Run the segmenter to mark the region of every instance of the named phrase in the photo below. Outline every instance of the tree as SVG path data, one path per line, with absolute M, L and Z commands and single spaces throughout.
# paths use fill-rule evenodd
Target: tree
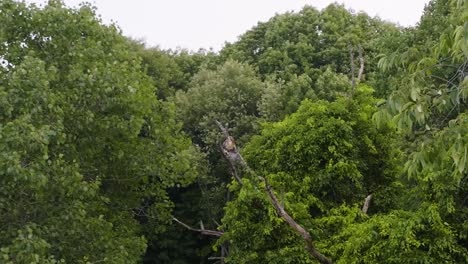
M 374 119 L 378 122 L 391 120 L 404 136 L 401 140 L 402 149 L 407 153 L 403 180 L 407 193 L 402 200 L 400 209 L 374 217 L 363 223 L 350 226 L 337 241 L 347 240 L 353 242 L 340 249 L 346 264 L 361 259 L 369 263 L 384 261 L 391 263 L 441 263 L 462 263 L 468 261 L 467 242 L 465 232 L 467 226 L 466 193 L 466 153 L 468 128 L 466 124 L 466 65 L 467 59 L 466 42 L 461 35 L 466 35 L 466 2 L 446 1 L 441 0 L 430 2 L 414 35 L 413 43 L 403 52 L 390 54 L 384 57 L 379 63 L 384 71 L 395 71 L 400 78 L 396 83 L 398 87 L 382 105 L 381 110 L 375 114 Z M 445 26 L 435 26 L 434 23 Z
M 397 188 L 395 175 L 398 171 L 397 163 L 398 153 L 393 150 L 391 131 L 388 127 L 377 128 L 372 122 L 372 115 L 376 109 L 368 87 L 361 86 L 353 99 L 341 97 L 335 102 L 317 101 L 319 102 L 303 101 L 298 111 L 281 122 L 264 125 L 260 136 L 254 136 L 243 151 L 247 162 L 255 173 L 267 179 L 286 211 L 310 233 L 321 251 L 329 253 L 327 241 L 341 230 L 346 223 L 335 223 L 337 218 L 354 220 L 361 217 L 360 209 L 366 196 L 373 194 L 373 202 L 368 214 L 374 214 L 388 210 L 397 205 L 396 192 Z M 226 231 L 221 239 L 231 243 L 231 254 L 228 261 L 247 263 L 314 263 L 305 250 L 303 241 L 276 213 L 275 209 L 264 192 L 259 191 L 262 185 L 256 178 L 244 177 L 242 187 L 235 182 L 231 186 L 232 190 L 240 189 L 237 197 L 226 206 L 226 214 L 223 220 L 223 227 Z M 329 255 L 333 259 L 339 259 L 339 254 Z
M 187 91 L 192 78 L 199 70 L 203 66 L 217 68 L 213 66 L 216 59 L 214 53 L 203 50 L 196 52 L 191 52 L 184 50 L 162 50 L 156 47 L 150 48 L 145 48 L 143 44 L 135 42 L 135 49 L 140 57 L 142 57 L 142 65 L 147 75 L 151 77 L 153 84 L 156 88 L 158 98 L 166 100 L 170 97 L 174 96 L 177 90 Z
M 376 96 L 387 96 L 390 92 L 386 84 L 394 77 L 382 73 L 377 67 L 380 55 L 398 50 L 399 46 L 407 41 L 405 30 L 394 25 L 369 16 L 363 13 L 355 13 L 340 5 L 332 4 L 321 11 L 309 6 L 304 7 L 300 12 L 277 15 L 266 22 L 259 24 L 241 36 L 237 42 L 227 45 L 220 53 L 221 59 L 233 59 L 250 64 L 257 70 L 262 80 L 266 81 L 268 85 L 259 109 L 268 121 L 280 121 L 286 115 L 294 113 L 298 108 L 301 101 L 307 98 L 312 100 L 321 99 L 332 100 L 336 97 L 335 93 L 342 93 L 347 91 L 334 90 L 338 87 L 345 87 L 341 84 L 347 81 L 345 77 L 351 77 L 350 50 L 357 58 L 359 52 L 365 65 L 365 70 L 360 81 L 366 83 L 376 90 Z M 356 59 L 355 68 L 359 68 L 360 61 Z
M 250 66 L 233 61 L 228 61 L 214 71 L 207 69 L 202 69 L 199 73 L 194 76 L 190 87 L 187 92 L 178 92 L 174 99 L 177 109 L 179 118 L 183 121 L 186 131 L 191 135 L 195 142 L 211 153 L 218 152 L 219 132 L 213 120 L 218 120 L 224 123 L 229 122 L 235 136 L 240 135 L 247 137 L 255 131 L 256 123 L 258 116 L 257 103 L 259 102 L 264 86 L 262 82 L 257 78 L 254 71 Z M 241 144 L 247 140 L 239 137 Z
M 0 56 L 5 64 L 0 69 L 0 112 L 0 212 L 0 246 L 3 260 L 7 263 L 37 263 L 74 262 L 137 263 L 147 246 L 145 237 L 164 230 L 170 219 L 171 203 L 166 192 L 167 187 L 189 184 L 197 175 L 200 156 L 187 137 L 180 132 L 180 125 L 176 122 L 172 105 L 158 101 L 149 79 L 141 69 L 139 57 L 131 50 L 131 44 L 114 25 L 103 26 L 91 7 L 86 4 L 77 9 L 66 8 L 60 1 L 51 1 L 42 8 L 9 0 L 0 2 Z

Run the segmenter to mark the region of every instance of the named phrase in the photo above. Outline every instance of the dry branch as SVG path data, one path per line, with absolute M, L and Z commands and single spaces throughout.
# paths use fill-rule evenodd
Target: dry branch
M 355 73 L 354 53 L 352 45 L 350 43 L 349 47 L 350 63 L 352 92 L 352 96 L 354 93 L 356 84 Z M 359 45 L 358 50 L 358 52 L 360 67 L 358 72 L 357 81 L 358 82 L 362 81 L 364 70 L 364 65 L 365 63 L 363 55 L 362 47 L 363 46 Z
M 184 227 L 192 231 L 199 232 L 203 235 L 220 237 L 224 234 L 223 232 L 212 230 L 208 230 L 204 229 L 203 225 L 201 223 L 201 229 L 194 228 L 186 224 L 174 217 L 172 217 L 173 220 Z
M 329 264 L 333 262 L 330 259 L 321 254 L 315 247 L 312 240 L 310 233 L 306 230 L 293 219 L 285 210 L 281 205 L 278 200 L 271 187 L 266 179 L 260 176 L 257 177 L 265 183 L 265 189 L 269 197 L 279 216 L 289 224 L 304 240 L 306 244 L 306 248 L 309 253 L 321 263 Z
M 372 194 L 368 195 L 365 199 L 364 204 L 361 211 L 363 212 L 361 213 L 367 214 L 367 212 L 369 208 L 372 197 Z
M 236 164 L 240 162 L 245 163 L 240 155 L 238 150 L 235 144 L 235 141 L 233 137 L 229 135 L 228 129 L 221 124 L 218 120 L 215 120 L 215 122 L 223 133 L 225 138 L 224 143 L 220 144 L 220 148 L 221 152 L 226 160 L 230 163 L 231 171 L 233 176 L 240 185 L 244 185 L 241 179 L 238 174 L 238 171 L 236 167 Z
M 353 94 L 354 94 L 355 86 L 356 85 L 355 81 L 354 70 L 355 72 L 354 60 L 354 56 L 353 49 L 351 45 L 349 45 L 350 64 L 351 75 L 352 93 Z
M 231 173 L 238 183 L 242 186 L 243 184 L 242 179 L 239 177 L 237 169 L 234 162 L 226 152 L 222 145 L 220 145 L 220 148 L 221 152 L 226 160 L 227 160 L 230 165 L 231 171 Z
M 362 52 L 362 47 L 363 46 L 359 45 L 359 51 L 358 49 L 359 54 L 360 68 L 358 74 L 358 78 L 357 78 L 359 82 L 362 81 L 362 77 L 364 72 L 364 60 Z

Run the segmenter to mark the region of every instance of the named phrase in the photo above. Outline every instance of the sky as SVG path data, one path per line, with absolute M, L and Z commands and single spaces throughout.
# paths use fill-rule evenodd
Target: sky
M 276 14 L 280 14 L 290 11 L 299 11 L 305 4 L 321 9 L 334 2 L 338 2 L 355 11 L 363 11 L 372 16 L 378 16 L 384 20 L 393 22 L 403 26 L 414 26 L 419 20 L 425 6 L 430 0 L 292 0 L 142 0 L 87 0 L 97 7 L 104 23 L 114 22 L 121 28 L 124 35 L 144 41 L 147 46 L 158 46 L 163 49 L 170 49 L 181 48 L 195 51 L 201 48 L 217 51 L 222 48 L 225 42 L 235 42 L 240 35 L 253 27 L 259 22 L 264 22 Z M 63 0 L 69 6 L 76 6 L 84 0 Z M 25 0 L 29 3 L 44 4 L 46 0 Z

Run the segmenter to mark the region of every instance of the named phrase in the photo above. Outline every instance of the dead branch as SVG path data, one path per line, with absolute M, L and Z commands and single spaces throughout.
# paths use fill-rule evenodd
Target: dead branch
M 369 208 L 372 197 L 372 194 L 369 194 L 365 199 L 364 204 L 361 211 L 363 212 L 361 213 L 367 214 L 367 212 Z
M 356 85 L 355 81 L 354 70 L 355 72 L 354 60 L 354 56 L 353 49 L 350 43 L 349 47 L 350 63 L 351 75 L 352 93 L 353 94 L 354 94 L 355 86 Z
M 354 53 L 353 48 L 351 44 L 349 44 L 350 67 L 351 73 L 351 81 L 352 89 L 350 98 L 351 97 L 352 98 L 354 94 L 356 85 L 355 72 Z M 360 67 L 358 72 L 357 81 L 357 82 L 361 82 L 363 77 L 364 69 L 364 65 L 365 63 L 363 55 L 362 47 L 360 44 L 358 47 L 358 52 Z
M 265 190 L 269 197 L 271 201 L 279 216 L 291 226 L 304 240 L 306 244 L 306 248 L 309 253 L 316 259 L 321 263 L 327 264 L 331 264 L 332 262 L 330 259 L 320 253 L 315 247 L 311 237 L 310 233 L 306 230 L 293 219 L 285 210 L 281 205 L 268 182 L 266 178 L 260 176 L 256 176 L 265 184 Z M 249 172 L 253 175 L 256 175 L 254 171 L 250 168 L 237 149 L 232 150 L 234 151 L 236 157 L 236 161 L 240 161 L 240 164 Z M 226 133 L 227 129 L 222 126 L 217 120 L 216 122 L 225 136 L 230 137 L 228 133 Z
M 223 126 L 218 120 L 215 120 L 215 122 L 223 133 L 225 138 L 224 142 L 219 146 L 222 154 L 223 154 L 224 158 L 229 162 L 231 169 L 232 174 L 233 176 L 240 185 L 243 185 L 243 183 L 240 177 L 239 177 L 236 165 L 239 161 L 243 162 L 243 160 L 239 153 L 239 152 L 235 144 L 235 141 L 233 137 L 229 135 L 228 129 Z
M 210 230 L 208 230 L 204 229 L 203 224 L 201 224 L 201 229 L 194 228 L 186 224 L 174 217 L 172 217 L 173 220 L 184 227 L 192 231 L 199 232 L 203 235 L 212 236 L 221 237 L 224 233 L 220 231 Z
M 321 263 L 329 264 L 333 262 L 330 259 L 321 254 L 315 247 L 311 237 L 310 233 L 306 230 L 293 219 L 285 210 L 280 204 L 277 198 L 267 180 L 267 179 L 260 176 L 257 177 L 265 183 L 265 189 L 269 197 L 279 216 L 284 220 L 303 238 L 306 243 L 306 248 L 309 253 Z
M 217 120 L 215 120 L 215 122 L 223 133 L 226 139 L 227 137 L 228 139 L 229 135 L 227 128 L 226 128 Z
M 239 177 L 237 169 L 235 164 L 233 160 L 227 154 L 225 150 L 221 144 L 220 143 L 220 147 L 219 145 L 222 155 L 223 153 L 223 157 L 227 160 L 229 164 L 231 169 L 231 174 L 242 187 L 243 183 L 240 177 Z
M 359 49 L 358 50 L 359 54 L 360 68 L 358 73 L 358 77 L 357 78 L 359 82 L 362 81 L 362 77 L 364 72 L 364 60 L 362 52 L 362 47 L 363 46 L 359 45 Z

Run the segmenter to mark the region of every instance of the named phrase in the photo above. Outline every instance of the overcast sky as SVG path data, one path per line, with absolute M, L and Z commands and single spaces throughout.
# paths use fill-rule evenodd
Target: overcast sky
M 192 50 L 203 48 L 207 49 L 212 48 L 217 51 L 227 42 L 235 42 L 238 36 L 254 26 L 260 21 L 266 21 L 277 13 L 283 13 L 289 11 L 299 11 L 305 4 L 321 9 L 333 2 L 344 3 L 346 7 L 358 11 L 364 11 L 372 16 L 378 16 L 385 20 L 394 22 L 404 26 L 412 26 L 417 23 L 428 0 L 341 0 L 335 1 L 327 0 L 180 0 L 89 0 L 93 5 L 97 6 L 99 13 L 106 24 L 112 21 L 116 22 L 126 36 L 144 40 L 148 46 L 158 46 L 164 49 L 185 48 Z M 75 6 L 83 0 L 65 0 L 66 5 Z M 44 0 L 28 0 L 25 2 L 44 3 Z

